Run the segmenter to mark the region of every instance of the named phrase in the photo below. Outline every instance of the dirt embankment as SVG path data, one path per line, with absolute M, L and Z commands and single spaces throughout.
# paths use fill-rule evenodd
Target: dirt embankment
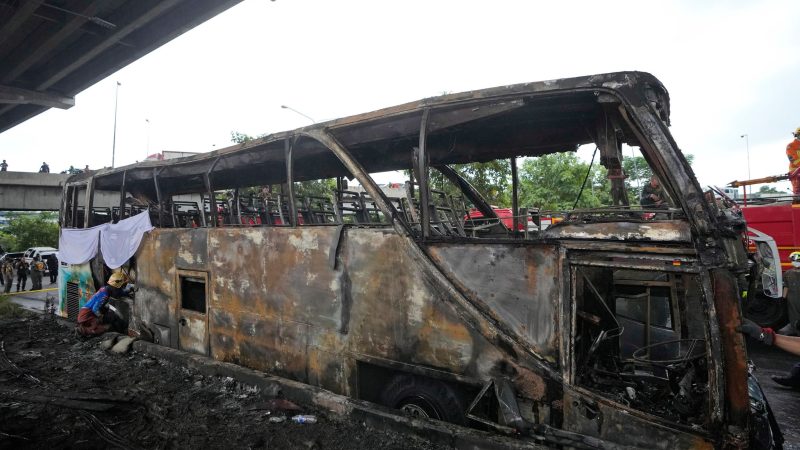
M 0 448 L 137 448 L 150 449 L 173 448 L 377 449 L 438 448 L 432 444 L 386 430 L 378 430 L 347 421 L 303 405 L 295 405 L 239 384 L 231 378 L 208 377 L 138 354 L 116 355 L 100 348 L 101 339 L 79 340 L 69 328 L 39 316 L 20 319 L 0 319 L 0 342 L 4 343 L 0 357 Z M 313 424 L 295 424 L 289 418 L 296 414 L 313 414 L 319 421 Z M 275 417 L 287 417 L 279 423 Z

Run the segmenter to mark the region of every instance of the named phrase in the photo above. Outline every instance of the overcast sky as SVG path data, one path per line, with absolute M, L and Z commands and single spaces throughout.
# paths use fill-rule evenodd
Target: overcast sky
M 231 130 L 256 135 L 296 128 L 310 123 L 305 117 L 279 107 L 284 103 L 320 122 L 436 95 L 516 83 L 625 70 L 649 71 L 661 80 L 670 92 L 672 104 L 672 132 L 683 151 L 695 155 L 694 169 L 702 184 L 722 184 L 748 176 L 746 141 L 739 136 L 748 134 L 752 178 L 788 172 L 784 150 L 800 120 L 800 1 L 609 2 L 587 1 L 383 1 L 247 0 L 183 35 L 76 96 L 76 106 L 68 110 L 52 109 L 0 135 L 0 155 L 9 162 L 9 170 L 34 171 L 46 160 L 54 172 L 73 166 L 97 168 L 111 165 L 116 81 L 120 81 L 116 145 L 116 166 L 128 164 L 162 150 L 202 152 L 229 146 Z

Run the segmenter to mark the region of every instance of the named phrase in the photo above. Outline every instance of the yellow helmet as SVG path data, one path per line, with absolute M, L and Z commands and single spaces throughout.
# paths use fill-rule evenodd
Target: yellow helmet
M 796 252 L 792 252 L 789 256 L 790 261 L 795 262 L 800 262 L 800 251 L 794 251 Z
M 800 138 L 800 127 L 798 127 L 793 133 L 794 136 Z
M 117 288 L 121 288 L 128 280 L 127 276 L 121 272 L 114 272 L 108 280 L 107 284 Z

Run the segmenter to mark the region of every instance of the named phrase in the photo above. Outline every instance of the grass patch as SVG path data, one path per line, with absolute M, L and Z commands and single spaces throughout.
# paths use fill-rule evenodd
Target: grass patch
M 0 295 L 0 318 L 18 318 L 24 316 L 24 311 L 22 307 L 17 304 L 12 302 L 10 296 L 4 295 Z

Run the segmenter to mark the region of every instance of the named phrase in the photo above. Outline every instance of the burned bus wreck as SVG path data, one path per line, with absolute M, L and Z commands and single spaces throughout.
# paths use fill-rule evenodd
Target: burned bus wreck
M 155 226 L 125 267 L 138 285 L 135 300 L 128 302 L 131 333 L 147 333 L 161 344 L 231 362 L 400 409 L 411 414 L 520 435 L 520 439 L 583 448 L 646 447 L 650 448 L 779 447 L 781 439 L 756 380 L 749 376 L 743 339 L 735 328 L 740 323 L 739 280 L 748 269 L 740 229 L 714 213 L 669 132 L 669 98 L 660 81 L 646 73 L 628 72 L 501 87 L 433 98 L 272 135 L 225 149 L 170 161 L 148 162 L 76 176 L 66 186 L 60 221 L 63 228 L 85 228 L 146 213 Z M 583 145 L 596 146 L 608 178 L 609 202 L 601 207 L 548 212 L 520 202 L 517 160 L 574 151 Z M 623 144 L 639 150 L 671 200 L 668 208 L 646 211 L 627 193 L 623 168 Z M 505 160 L 511 169 L 510 218 L 461 175 L 459 166 Z M 99 253 L 91 262 L 61 270 L 61 314 L 70 317 L 108 272 Z M 380 189 L 374 174 L 399 170 L 408 177 L 397 196 Z M 101 206 L 94 200 L 103 191 L 118 193 L 119 203 Z

